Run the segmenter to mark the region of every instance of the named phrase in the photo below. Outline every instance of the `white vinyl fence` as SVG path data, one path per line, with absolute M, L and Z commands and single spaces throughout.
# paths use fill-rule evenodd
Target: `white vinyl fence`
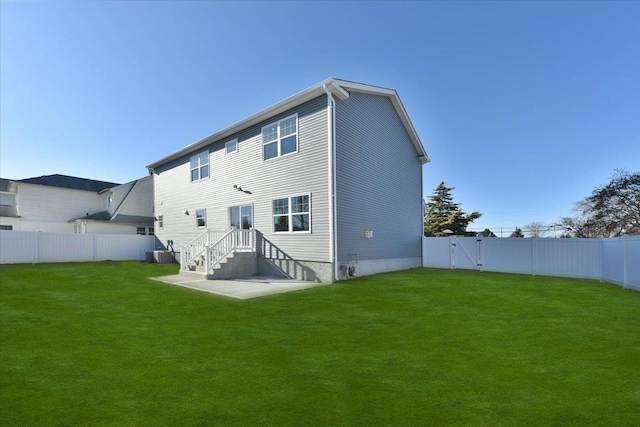
M 0 264 L 21 263 L 78 262 L 115 260 L 146 260 L 146 252 L 154 249 L 155 241 L 155 236 L 104 234 L 81 234 L 15 231 L 4 231 L 0 232 Z
M 616 238 L 590 239 L 524 238 L 460 237 L 424 237 L 423 266 L 428 267 L 458 269 L 472 269 L 487 271 L 597 279 L 618 284 L 624 287 L 640 290 L 640 236 Z

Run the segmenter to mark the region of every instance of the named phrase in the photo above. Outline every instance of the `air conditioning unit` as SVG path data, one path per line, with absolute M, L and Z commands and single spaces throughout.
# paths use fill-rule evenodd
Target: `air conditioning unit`
M 160 264 L 172 264 L 174 261 L 174 257 L 172 252 L 170 251 L 154 251 L 153 254 L 154 262 Z

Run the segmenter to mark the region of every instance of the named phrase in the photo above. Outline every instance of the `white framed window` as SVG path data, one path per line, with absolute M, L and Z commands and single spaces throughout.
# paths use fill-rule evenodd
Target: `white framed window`
M 293 153 L 298 152 L 298 115 L 296 114 L 270 124 L 262 128 L 263 156 L 263 161 Z
M 272 200 L 273 228 L 274 233 L 311 233 L 311 198 L 310 194 L 303 194 L 301 195 L 289 196 Z
M 164 222 L 163 215 L 161 214 L 159 215 L 158 216 L 158 221 L 157 219 L 159 229 L 163 229 L 164 227 Z
M 206 209 L 196 209 L 196 223 L 198 228 L 206 227 Z
M 0 225 L 0 230 L 11 231 L 13 230 L 13 226 L 11 225 Z
M 139 235 L 146 235 L 146 228 L 144 227 L 137 227 L 136 230 L 136 234 Z
M 236 138 L 234 139 L 226 142 L 225 145 L 225 154 L 229 154 L 236 153 L 238 150 L 238 139 Z
M 253 225 L 253 205 L 244 205 L 242 206 L 233 206 L 229 207 L 229 224 L 231 228 L 246 230 L 252 229 Z
M 208 150 L 195 155 L 190 158 L 191 180 L 192 182 L 196 181 L 201 180 L 209 176 L 209 152 Z
M 155 227 L 149 227 L 148 230 L 148 235 L 153 236 L 155 235 L 154 228 Z

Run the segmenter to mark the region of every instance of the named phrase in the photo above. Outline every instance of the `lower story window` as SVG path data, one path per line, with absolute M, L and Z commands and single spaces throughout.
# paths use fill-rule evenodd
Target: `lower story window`
M 6 230 L 10 231 L 13 230 L 13 226 L 11 225 L 0 225 L 0 230 Z
M 137 227 L 136 230 L 136 234 L 139 235 L 146 235 L 146 231 L 145 227 Z
M 154 227 L 149 227 L 148 230 L 148 235 L 152 236 L 155 235 L 154 231 Z
M 311 215 L 310 212 L 310 194 L 305 194 L 276 199 L 272 201 L 273 218 L 274 232 L 310 232 Z
M 196 212 L 196 219 L 197 227 L 206 227 L 206 209 L 197 209 Z

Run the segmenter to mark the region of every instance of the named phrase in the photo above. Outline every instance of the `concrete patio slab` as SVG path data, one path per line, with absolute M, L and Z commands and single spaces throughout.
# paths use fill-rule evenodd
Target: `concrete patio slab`
M 202 275 L 196 274 L 183 274 L 167 276 L 153 277 L 149 279 L 169 284 L 206 292 L 242 300 L 264 296 L 301 290 L 325 285 L 328 283 L 320 283 L 305 281 L 297 281 L 289 279 L 255 276 L 233 280 L 207 280 Z

